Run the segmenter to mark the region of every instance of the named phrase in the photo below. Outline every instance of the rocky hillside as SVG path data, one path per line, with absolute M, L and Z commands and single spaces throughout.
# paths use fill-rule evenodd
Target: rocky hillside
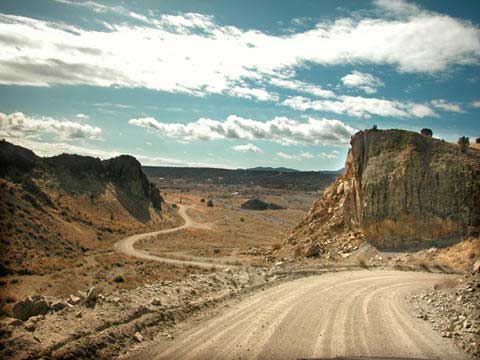
M 398 249 L 441 245 L 466 235 L 478 235 L 480 225 L 480 151 L 469 148 L 464 154 L 457 145 L 412 132 L 400 130 L 373 130 L 359 131 L 352 137 L 344 174 L 338 177 L 334 183 L 327 187 L 322 196 L 313 206 L 306 218 L 296 227 L 287 241 L 285 249 L 292 250 L 298 255 L 314 256 L 335 249 L 351 249 L 366 240 L 382 249 Z
M 65 154 L 48 158 L 37 157 L 32 151 L 9 143 L 5 141 L 0 141 L 0 208 L 1 212 L 0 231 L 0 250 L 2 254 L 0 265 L 0 276 L 11 273 L 26 274 L 39 274 L 61 269 L 89 250 L 111 247 L 113 238 L 121 237 L 130 232 L 161 225 L 166 221 L 162 207 L 163 200 L 158 189 L 150 183 L 142 171 L 140 163 L 134 157 L 122 156 L 104 161 L 90 157 Z

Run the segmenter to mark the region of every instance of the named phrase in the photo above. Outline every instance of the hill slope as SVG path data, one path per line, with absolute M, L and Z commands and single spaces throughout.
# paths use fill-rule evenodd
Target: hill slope
M 0 231 L 1 235 L 0 248 L 2 255 L 0 266 L 0 273 L 40 274 L 64 268 L 90 249 L 110 248 L 114 238 L 122 236 L 127 233 L 151 227 L 157 228 L 168 220 L 169 215 L 162 211 L 162 198 L 158 189 L 150 183 L 142 171 L 140 163 L 133 157 L 123 156 L 103 161 L 91 157 L 64 154 L 48 158 L 39 157 L 29 150 L 4 141 L 0 141 L 0 208 L 1 212 Z
M 465 235 L 477 235 L 480 224 L 480 152 L 470 148 L 463 154 L 457 145 L 408 131 L 398 130 L 368 130 L 359 132 L 351 138 L 351 148 L 347 157 L 345 173 L 326 189 L 319 200 L 314 204 L 308 215 L 293 231 L 286 245 L 298 254 L 315 255 L 333 248 L 359 244 L 366 240 L 383 249 L 397 249 L 429 246 L 433 244 L 439 245 Z

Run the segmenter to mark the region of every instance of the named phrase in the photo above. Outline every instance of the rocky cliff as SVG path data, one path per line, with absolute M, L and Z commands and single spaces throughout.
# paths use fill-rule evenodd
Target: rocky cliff
M 468 149 L 464 154 L 457 145 L 416 133 L 402 130 L 372 130 L 357 132 L 351 139 L 351 148 L 348 154 L 344 173 L 323 192 L 322 196 L 313 206 L 308 215 L 293 231 L 286 244 L 286 248 L 293 250 L 298 255 L 313 256 L 337 248 L 351 248 L 366 240 L 380 248 L 387 249 L 414 248 L 451 241 L 464 235 L 478 233 L 480 225 L 480 152 L 475 149 Z
M 166 209 L 162 209 L 163 199 L 158 188 L 149 182 L 138 161 L 130 156 L 121 156 L 103 161 L 97 158 L 67 154 L 45 158 L 39 157 L 29 150 L 4 141 L 0 141 L 0 251 L 2 255 L 0 262 L 0 275 L 7 273 L 47 273 L 53 269 L 62 268 L 90 249 L 111 248 L 113 240 L 132 232 L 143 232 L 161 227 L 174 220 L 174 216 Z

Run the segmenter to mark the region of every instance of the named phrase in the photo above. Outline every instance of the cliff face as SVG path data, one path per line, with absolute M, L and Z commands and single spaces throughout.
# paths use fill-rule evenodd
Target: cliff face
M 323 252 L 332 244 L 343 246 L 357 245 L 365 239 L 381 248 L 395 249 L 419 246 L 478 232 L 480 223 L 480 152 L 470 148 L 463 154 L 457 145 L 412 132 L 399 130 L 368 130 L 359 132 L 352 137 L 344 174 L 325 190 L 322 196 L 313 206 L 308 215 L 294 230 L 287 243 L 299 253 L 305 248 L 305 254 L 311 255 Z

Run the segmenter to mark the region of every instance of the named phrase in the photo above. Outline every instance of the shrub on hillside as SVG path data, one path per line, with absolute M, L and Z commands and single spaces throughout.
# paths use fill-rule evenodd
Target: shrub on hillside
M 470 145 L 469 138 L 464 136 L 463 136 L 458 139 L 458 143 L 462 152 L 465 152 L 469 145 Z
M 212 200 L 208 200 L 207 205 L 209 207 L 213 207 L 214 205 L 213 206 L 213 201 Z
M 433 134 L 432 130 L 427 128 L 423 128 L 422 130 L 421 128 L 421 133 L 422 135 L 432 137 L 433 135 Z

